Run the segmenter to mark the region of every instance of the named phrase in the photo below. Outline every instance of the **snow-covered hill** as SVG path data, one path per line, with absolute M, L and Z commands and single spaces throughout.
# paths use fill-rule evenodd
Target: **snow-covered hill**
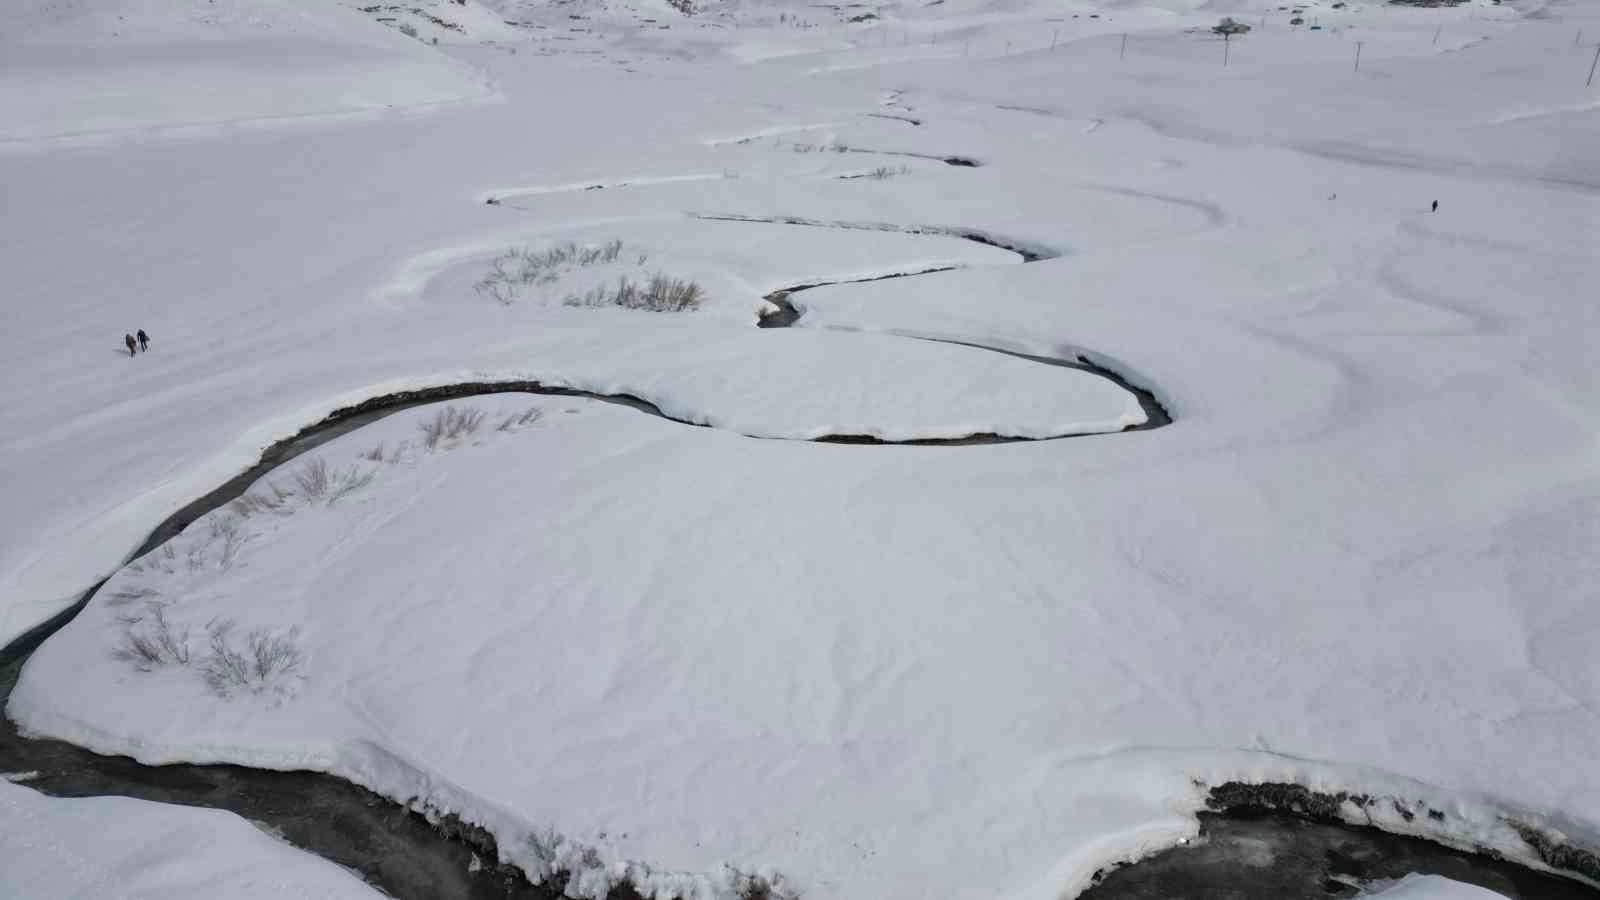
M 5 31 L 0 32 L 0 141 L 11 142 L 53 138 L 88 138 L 119 132 L 211 129 L 293 118 L 433 105 L 489 97 L 493 91 L 479 72 L 355 10 L 331 3 L 266 0 L 22 0 L 7 6 Z

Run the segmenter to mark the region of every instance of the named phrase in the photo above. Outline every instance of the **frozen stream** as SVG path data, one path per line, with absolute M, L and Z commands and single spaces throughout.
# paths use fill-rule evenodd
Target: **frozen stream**
M 1390 834 L 1377 829 L 1315 822 L 1284 813 L 1240 810 L 1225 814 L 1201 813 L 1202 838 L 1109 873 L 1099 884 L 1080 895 L 1078 900 L 1309 900 L 1356 897 L 1372 886 L 1401 878 L 1410 873 L 1432 874 L 1490 889 L 1514 900 L 1587 900 L 1600 894 L 1580 883 L 1546 875 L 1507 862 L 1454 850 L 1426 840 Z
M 145 766 L 125 757 L 102 756 L 61 741 L 24 739 L 8 719 L 0 727 L 0 773 L 27 773 L 23 783 L 46 794 L 69 797 L 113 795 L 225 809 L 261 824 L 294 844 L 360 872 L 371 883 L 401 898 L 556 898 L 560 891 L 528 884 L 517 869 L 496 867 L 494 841 L 487 833 L 455 821 L 434 822 L 340 778 L 316 773 L 266 771 L 226 765 Z M 1357 896 L 1357 884 L 1416 871 L 1437 873 L 1490 887 L 1512 898 L 1600 898 L 1600 892 L 1491 859 L 1369 829 L 1314 823 L 1283 815 L 1247 811 L 1202 816 L 1205 839 L 1110 873 L 1083 897 L 1101 900 L 1237 898 L 1267 900 Z M 379 397 L 346 409 L 267 450 L 256 465 L 162 521 L 133 556 L 142 555 L 178 534 L 190 522 L 238 497 L 261 476 L 332 439 L 406 408 L 450 398 L 509 391 L 594 397 L 665 418 L 657 407 L 632 397 L 606 397 L 526 382 L 485 382 L 449 386 Z M 886 340 L 931 340 L 998 352 L 1044 365 L 1085 370 L 1109 379 L 1137 396 L 1149 420 L 1138 429 L 1160 428 L 1172 420 L 1152 394 L 1082 356 L 1072 359 L 1029 355 L 969 342 L 913 335 L 885 335 Z M 73 607 L 0 650 L 0 701 L 7 699 L 29 654 L 87 604 L 98 586 Z M 768 295 L 776 310 L 761 321 L 762 327 L 789 327 L 804 314 L 788 300 L 794 293 L 823 285 L 808 283 Z M 975 435 L 957 440 L 922 443 L 985 444 L 1015 439 L 995 435 Z M 821 440 L 854 443 L 879 442 L 839 434 Z
M 66 797 L 116 795 L 229 810 L 279 833 L 292 843 L 355 870 L 388 893 L 402 898 L 555 898 L 561 892 L 527 883 L 519 871 L 498 869 L 492 836 L 456 822 L 429 823 L 425 818 L 347 781 L 320 773 L 267 771 L 227 765 L 144 766 L 127 757 L 103 756 L 62 741 L 24 739 L 9 718 L 0 723 L 0 773 L 26 773 L 25 784 L 47 794 Z M 446 399 L 510 391 L 591 398 L 621 404 L 650 415 L 671 419 L 652 403 L 629 396 L 607 396 L 527 382 L 485 382 L 453 385 L 383 396 L 334 412 L 325 420 L 265 450 L 257 464 L 179 510 L 157 526 L 130 558 L 142 556 L 180 533 L 191 521 L 236 499 L 263 475 L 331 440 L 404 409 Z M 0 649 L 0 704 L 7 701 L 24 664 L 35 649 L 82 610 L 100 587 L 96 585 L 78 603 Z M 1084 369 L 1111 379 L 1139 397 L 1149 419 L 1142 429 L 1171 421 L 1147 391 L 1136 390 L 1112 373 L 1069 360 L 1023 357 L 1047 365 Z M 766 327 L 789 325 L 800 316 L 786 300 L 789 294 L 821 284 L 809 284 L 777 292 L 770 299 L 794 314 L 783 321 L 769 317 L 760 324 Z M 911 442 L 933 444 L 986 444 L 1017 439 L 995 435 L 974 435 L 960 439 Z M 820 439 L 848 443 L 885 443 L 849 435 L 837 435 Z

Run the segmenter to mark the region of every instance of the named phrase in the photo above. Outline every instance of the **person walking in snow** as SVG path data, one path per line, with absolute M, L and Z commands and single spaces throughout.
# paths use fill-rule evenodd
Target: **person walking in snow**
M 134 336 L 130 334 L 125 334 L 125 343 L 128 349 L 130 356 L 136 355 L 136 342 Z
M 143 329 L 137 331 L 137 339 L 141 351 L 147 351 L 149 341 L 149 337 Z
M 1439 204 L 1437 200 L 1432 201 L 1431 212 L 1437 212 Z

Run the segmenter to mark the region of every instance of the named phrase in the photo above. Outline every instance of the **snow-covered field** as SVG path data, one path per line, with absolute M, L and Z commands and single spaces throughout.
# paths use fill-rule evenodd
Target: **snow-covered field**
M 12 0 L 0 38 L 5 63 L 0 68 L 0 151 L 45 142 L 56 146 L 165 137 L 231 138 L 238 129 L 383 111 L 426 108 L 494 97 L 494 90 L 478 70 L 435 53 L 395 31 L 376 27 L 360 12 L 331 3 L 286 3 L 268 0 Z
M 568 892 L 591 895 L 620 880 L 687 896 L 728 897 L 757 876 L 810 898 L 1070 898 L 1099 869 L 1190 837 L 1208 787 L 1229 780 L 1283 781 L 1377 798 L 1351 818 L 1536 860 L 1507 818 L 1600 848 L 1600 605 L 1600 377 L 1593 363 L 1600 275 L 1600 87 L 1585 87 L 1600 11 L 1578 0 L 1422 9 L 1313 2 L 1296 28 L 1274 2 L 968 0 L 861 11 L 743 1 L 683 16 L 665 4 L 424 3 L 391 16 L 320 3 L 29 0 L 0 63 L 0 295 L 9 341 L 0 365 L 0 495 L 0 640 L 24 633 L 110 574 L 93 603 L 31 658 L 6 711 L 27 730 L 150 762 L 190 760 L 331 771 L 395 799 L 485 825 L 530 876 L 577 871 Z M 412 408 L 325 445 L 131 566 L 127 557 L 161 519 L 253 463 L 265 446 L 362 399 L 421 386 L 522 379 L 647 400 L 677 422 L 591 399 L 501 394 L 451 402 L 484 422 L 428 447 L 425 429 L 447 406 Z M 1132 395 L 1103 378 L 994 351 L 1093 361 L 1152 391 L 1175 419 L 1168 428 L 989 446 L 844 446 L 807 440 L 836 433 L 905 439 L 1112 432 L 1144 420 Z M 477 287 L 502 253 L 615 242 L 613 260 L 554 266 L 500 299 Z M 659 275 L 700 285 L 699 306 L 679 313 L 588 307 L 581 300 Z M 789 330 L 756 329 L 769 292 L 826 282 L 791 298 L 805 315 Z M 1256 27 L 1227 46 L 1204 29 L 1226 13 Z M 141 327 L 153 345 L 130 359 L 120 339 Z

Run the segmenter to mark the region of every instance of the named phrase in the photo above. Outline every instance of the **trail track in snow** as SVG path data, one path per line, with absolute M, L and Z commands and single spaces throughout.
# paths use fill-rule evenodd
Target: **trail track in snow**
M 1062 257 L 1061 251 L 1031 242 L 1003 237 L 983 230 L 956 226 L 928 225 L 817 219 L 783 216 L 754 216 L 738 214 L 690 213 L 689 217 L 703 220 L 754 223 L 871 231 L 881 231 L 952 237 L 975 242 L 1015 253 L 1026 263 Z

